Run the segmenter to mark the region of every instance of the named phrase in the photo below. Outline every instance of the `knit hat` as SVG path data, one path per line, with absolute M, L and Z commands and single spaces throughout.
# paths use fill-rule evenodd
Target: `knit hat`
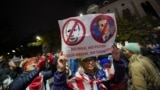
M 137 54 L 140 54 L 141 53 L 139 45 L 136 43 L 128 43 L 127 45 L 122 48 L 126 49 L 127 49 L 127 50 Z

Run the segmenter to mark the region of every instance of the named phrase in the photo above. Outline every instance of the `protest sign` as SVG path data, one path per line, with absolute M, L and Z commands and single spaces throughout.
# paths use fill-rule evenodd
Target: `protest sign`
M 62 20 L 60 20 L 58 21 L 61 33 L 61 37 L 62 49 L 63 53 L 66 58 L 79 58 L 83 57 L 96 56 L 106 54 L 111 52 L 112 50 L 111 46 L 112 46 L 115 41 L 115 39 L 117 31 L 117 26 L 115 17 L 114 13 L 110 13 L 106 14 L 90 14 L 76 17 L 72 17 Z

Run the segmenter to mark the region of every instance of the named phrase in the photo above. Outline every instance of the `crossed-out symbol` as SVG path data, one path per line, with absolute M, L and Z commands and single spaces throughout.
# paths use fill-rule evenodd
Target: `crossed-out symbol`
M 107 15 L 99 15 L 95 17 L 91 23 L 90 30 L 91 33 L 94 40 L 101 43 L 106 43 L 109 39 L 110 41 L 110 38 L 114 35 L 115 31 L 115 23 L 112 17 Z
M 76 45 L 82 42 L 85 36 L 86 32 L 84 24 L 79 20 L 77 19 L 70 19 L 66 21 L 63 26 L 62 31 L 62 37 L 65 43 L 68 45 L 73 46 L 71 45 Z

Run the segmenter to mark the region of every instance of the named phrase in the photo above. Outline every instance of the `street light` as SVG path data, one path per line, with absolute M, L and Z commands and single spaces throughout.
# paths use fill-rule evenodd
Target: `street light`
M 28 46 L 38 46 L 42 45 L 43 41 L 43 40 L 40 36 L 36 36 L 36 41 L 34 42 L 28 43 L 27 47 Z
M 13 50 L 11 51 L 14 53 L 17 51 Z
M 8 55 L 10 55 L 9 51 L 7 54 Z
M 36 36 L 36 38 L 38 41 L 42 39 L 41 38 L 40 36 Z

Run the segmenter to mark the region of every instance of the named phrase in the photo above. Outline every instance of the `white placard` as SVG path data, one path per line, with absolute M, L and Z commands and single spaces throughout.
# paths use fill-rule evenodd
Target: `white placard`
M 115 39 L 117 31 L 117 26 L 115 17 L 114 13 L 110 13 L 108 14 L 91 14 L 75 17 L 73 17 L 58 21 L 61 33 L 62 50 L 65 57 L 70 58 L 79 58 L 83 57 L 96 56 L 106 54 L 111 52 L 112 50 L 111 46 L 112 46 L 115 41 Z

